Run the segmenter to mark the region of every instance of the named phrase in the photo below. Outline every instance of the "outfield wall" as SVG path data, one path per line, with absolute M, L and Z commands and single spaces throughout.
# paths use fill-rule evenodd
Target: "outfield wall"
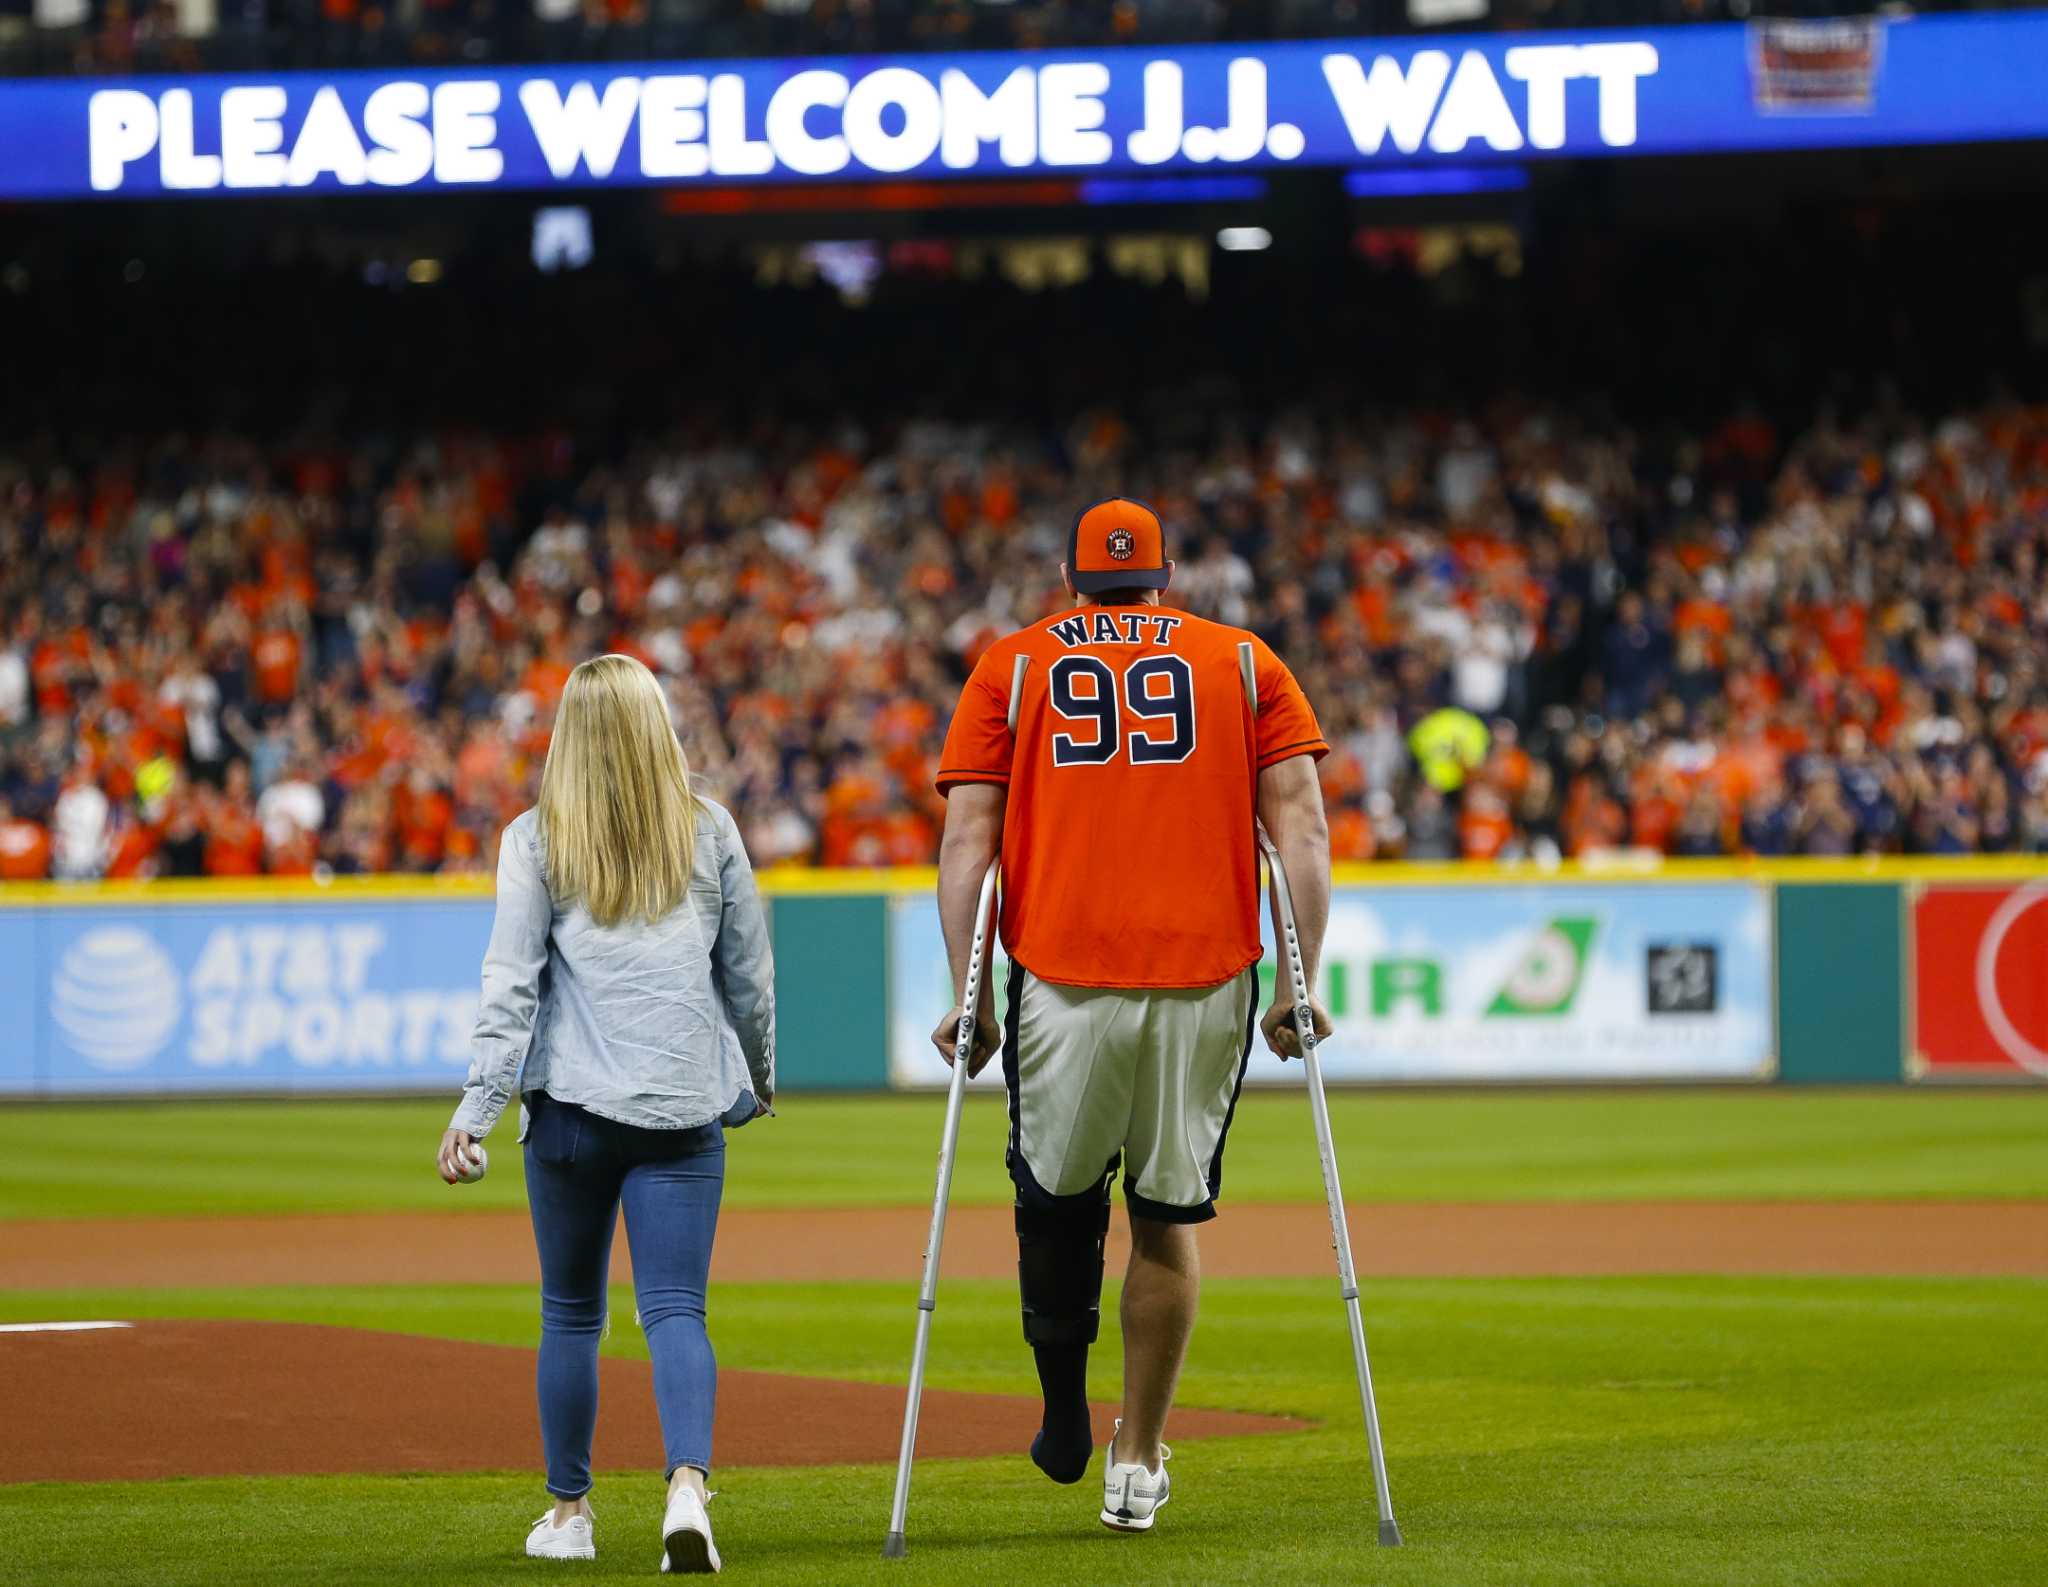
M 1332 1079 L 1389 1082 L 1884 1082 L 2048 1079 L 2048 907 L 2048 861 L 1964 860 L 1672 862 L 1641 868 L 1567 866 L 1551 872 L 1422 865 L 1339 867 L 1320 990 L 1338 1025 L 1325 1057 Z M 460 1084 L 491 906 L 488 878 L 0 886 L 0 1096 L 451 1090 Z M 930 871 L 765 874 L 777 960 L 784 1089 L 871 1089 L 944 1084 L 926 1034 L 950 1002 Z M 1249 1078 L 1282 1084 L 1299 1075 L 1259 1050 Z

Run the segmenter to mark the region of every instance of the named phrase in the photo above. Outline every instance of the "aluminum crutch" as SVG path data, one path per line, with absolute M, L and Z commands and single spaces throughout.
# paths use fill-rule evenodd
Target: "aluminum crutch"
M 962 1016 L 955 1038 L 954 1055 L 938 1167 L 933 1211 L 918 1302 L 918 1318 L 890 1522 L 882 1550 L 883 1558 L 896 1559 L 907 1556 L 905 1524 L 916 1433 L 957 1139 L 986 963 L 1001 856 L 991 861 L 981 883 L 961 1004 Z M 1013 737 L 1017 728 L 1028 656 L 1019 655 L 1014 660 L 1006 724 Z
M 1288 990 L 1305 1069 L 1339 1273 L 1340 1292 L 1346 1308 L 1378 1508 L 1378 1541 L 1383 1546 L 1401 1546 L 1401 1534 L 1393 1513 L 1359 1299 L 1359 1293 L 1319 1059 L 1310 994 L 1290 890 L 1279 852 L 1262 824 L 1255 823 L 1256 836 L 1272 878 L 1276 947 L 1288 975 Z M 1241 678 L 1249 710 L 1255 718 L 1260 710 L 1253 647 L 1248 640 L 1238 646 Z
M 1319 1058 L 1310 994 L 1290 890 L 1278 850 L 1261 825 L 1257 835 L 1270 871 L 1274 893 L 1276 944 L 1287 975 L 1295 1025 L 1305 1069 L 1337 1261 L 1341 1296 L 1346 1308 L 1378 1507 L 1378 1542 L 1384 1546 L 1400 1546 L 1402 1538 L 1393 1512 L 1346 1215 Z
M 906 1557 L 905 1524 L 916 1433 L 959 1126 L 978 1017 L 980 992 L 987 955 L 991 912 L 1001 862 L 992 860 L 982 881 L 961 1006 L 963 1011 L 956 1037 L 947 1106 L 938 1163 L 935 1195 L 919 1296 L 916 1330 L 890 1521 L 882 1552 L 884 1559 Z

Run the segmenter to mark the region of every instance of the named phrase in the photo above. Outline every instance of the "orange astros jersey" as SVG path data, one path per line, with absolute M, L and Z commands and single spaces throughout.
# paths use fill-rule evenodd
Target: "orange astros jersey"
M 1013 958 L 1043 980 L 1076 986 L 1125 988 L 1214 986 L 1261 956 L 1255 807 L 1258 772 L 1292 756 L 1328 753 L 1311 708 L 1289 670 L 1261 640 L 1241 630 L 1160 606 L 1078 607 L 995 642 L 976 665 L 952 719 L 936 781 L 941 793 L 967 781 L 1008 784 L 1003 842 L 1002 941 Z M 1254 715 L 1246 699 L 1238 649 L 1251 644 L 1260 710 Z M 1013 733 L 1009 726 L 1011 685 L 1018 656 L 1027 657 Z

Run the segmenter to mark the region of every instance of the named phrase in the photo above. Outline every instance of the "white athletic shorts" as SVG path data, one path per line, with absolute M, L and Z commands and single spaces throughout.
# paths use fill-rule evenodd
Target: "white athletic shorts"
M 1024 1201 L 1051 1210 L 1100 1199 L 1122 1159 L 1126 1200 L 1135 1216 L 1192 1224 L 1214 1217 L 1224 1146 L 1249 1054 L 1256 1004 L 1256 972 L 1251 968 L 1213 988 L 1123 990 L 1074 987 L 1044 981 L 1011 962 L 1003 1059 L 1012 1112 L 1008 1166 Z

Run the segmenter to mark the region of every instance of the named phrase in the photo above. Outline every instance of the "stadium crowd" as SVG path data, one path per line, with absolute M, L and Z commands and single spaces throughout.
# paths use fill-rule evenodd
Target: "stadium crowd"
M 1629 846 L 1681 855 L 2048 850 L 2048 410 L 2006 402 L 1928 420 L 1897 409 L 1817 417 L 1790 431 L 1745 408 L 1683 436 L 1654 469 L 1628 431 L 1508 400 L 1479 411 L 1414 408 L 1369 419 L 1305 408 L 1183 450 L 1111 406 L 1083 408 L 1054 436 L 953 417 L 700 430 L 596 460 L 468 429 L 326 444 L 176 437 L 0 463 L 0 879 L 456 871 L 490 866 L 498 828 L 533 799 L 553 708 L 574 661 L 607 648 L 637 654 L 661 675 L 704 788 L 733 806 L 759 865 L 926 863 L 943 817 L 930 780 L 953 698 L 982 646 L 1063 602 L 1053 569 L 1075 506 L 1117 488 L 1153 499 L 1177 540 L 1173 602 L 1260 631 L 1297 670 L 1335 748 L 1321 768 L 1341 859 L 1545 857 Z
M 1932 0 L 1873 8 L 1866 0 L 1779 0 L 1767 7 L 1742 0 L 1275 0 L 0 0 L 0 68 L 9 73 L 104 73 L 462 64 L 543 60 L 622 60 L 965 49 L 1019 49 L 1401 34 L 1444 26 L 1499 29 L 1639 27 L 1698 21 L 1912 14 L 1919 11 L 1996 8 L 2004 0 Z

